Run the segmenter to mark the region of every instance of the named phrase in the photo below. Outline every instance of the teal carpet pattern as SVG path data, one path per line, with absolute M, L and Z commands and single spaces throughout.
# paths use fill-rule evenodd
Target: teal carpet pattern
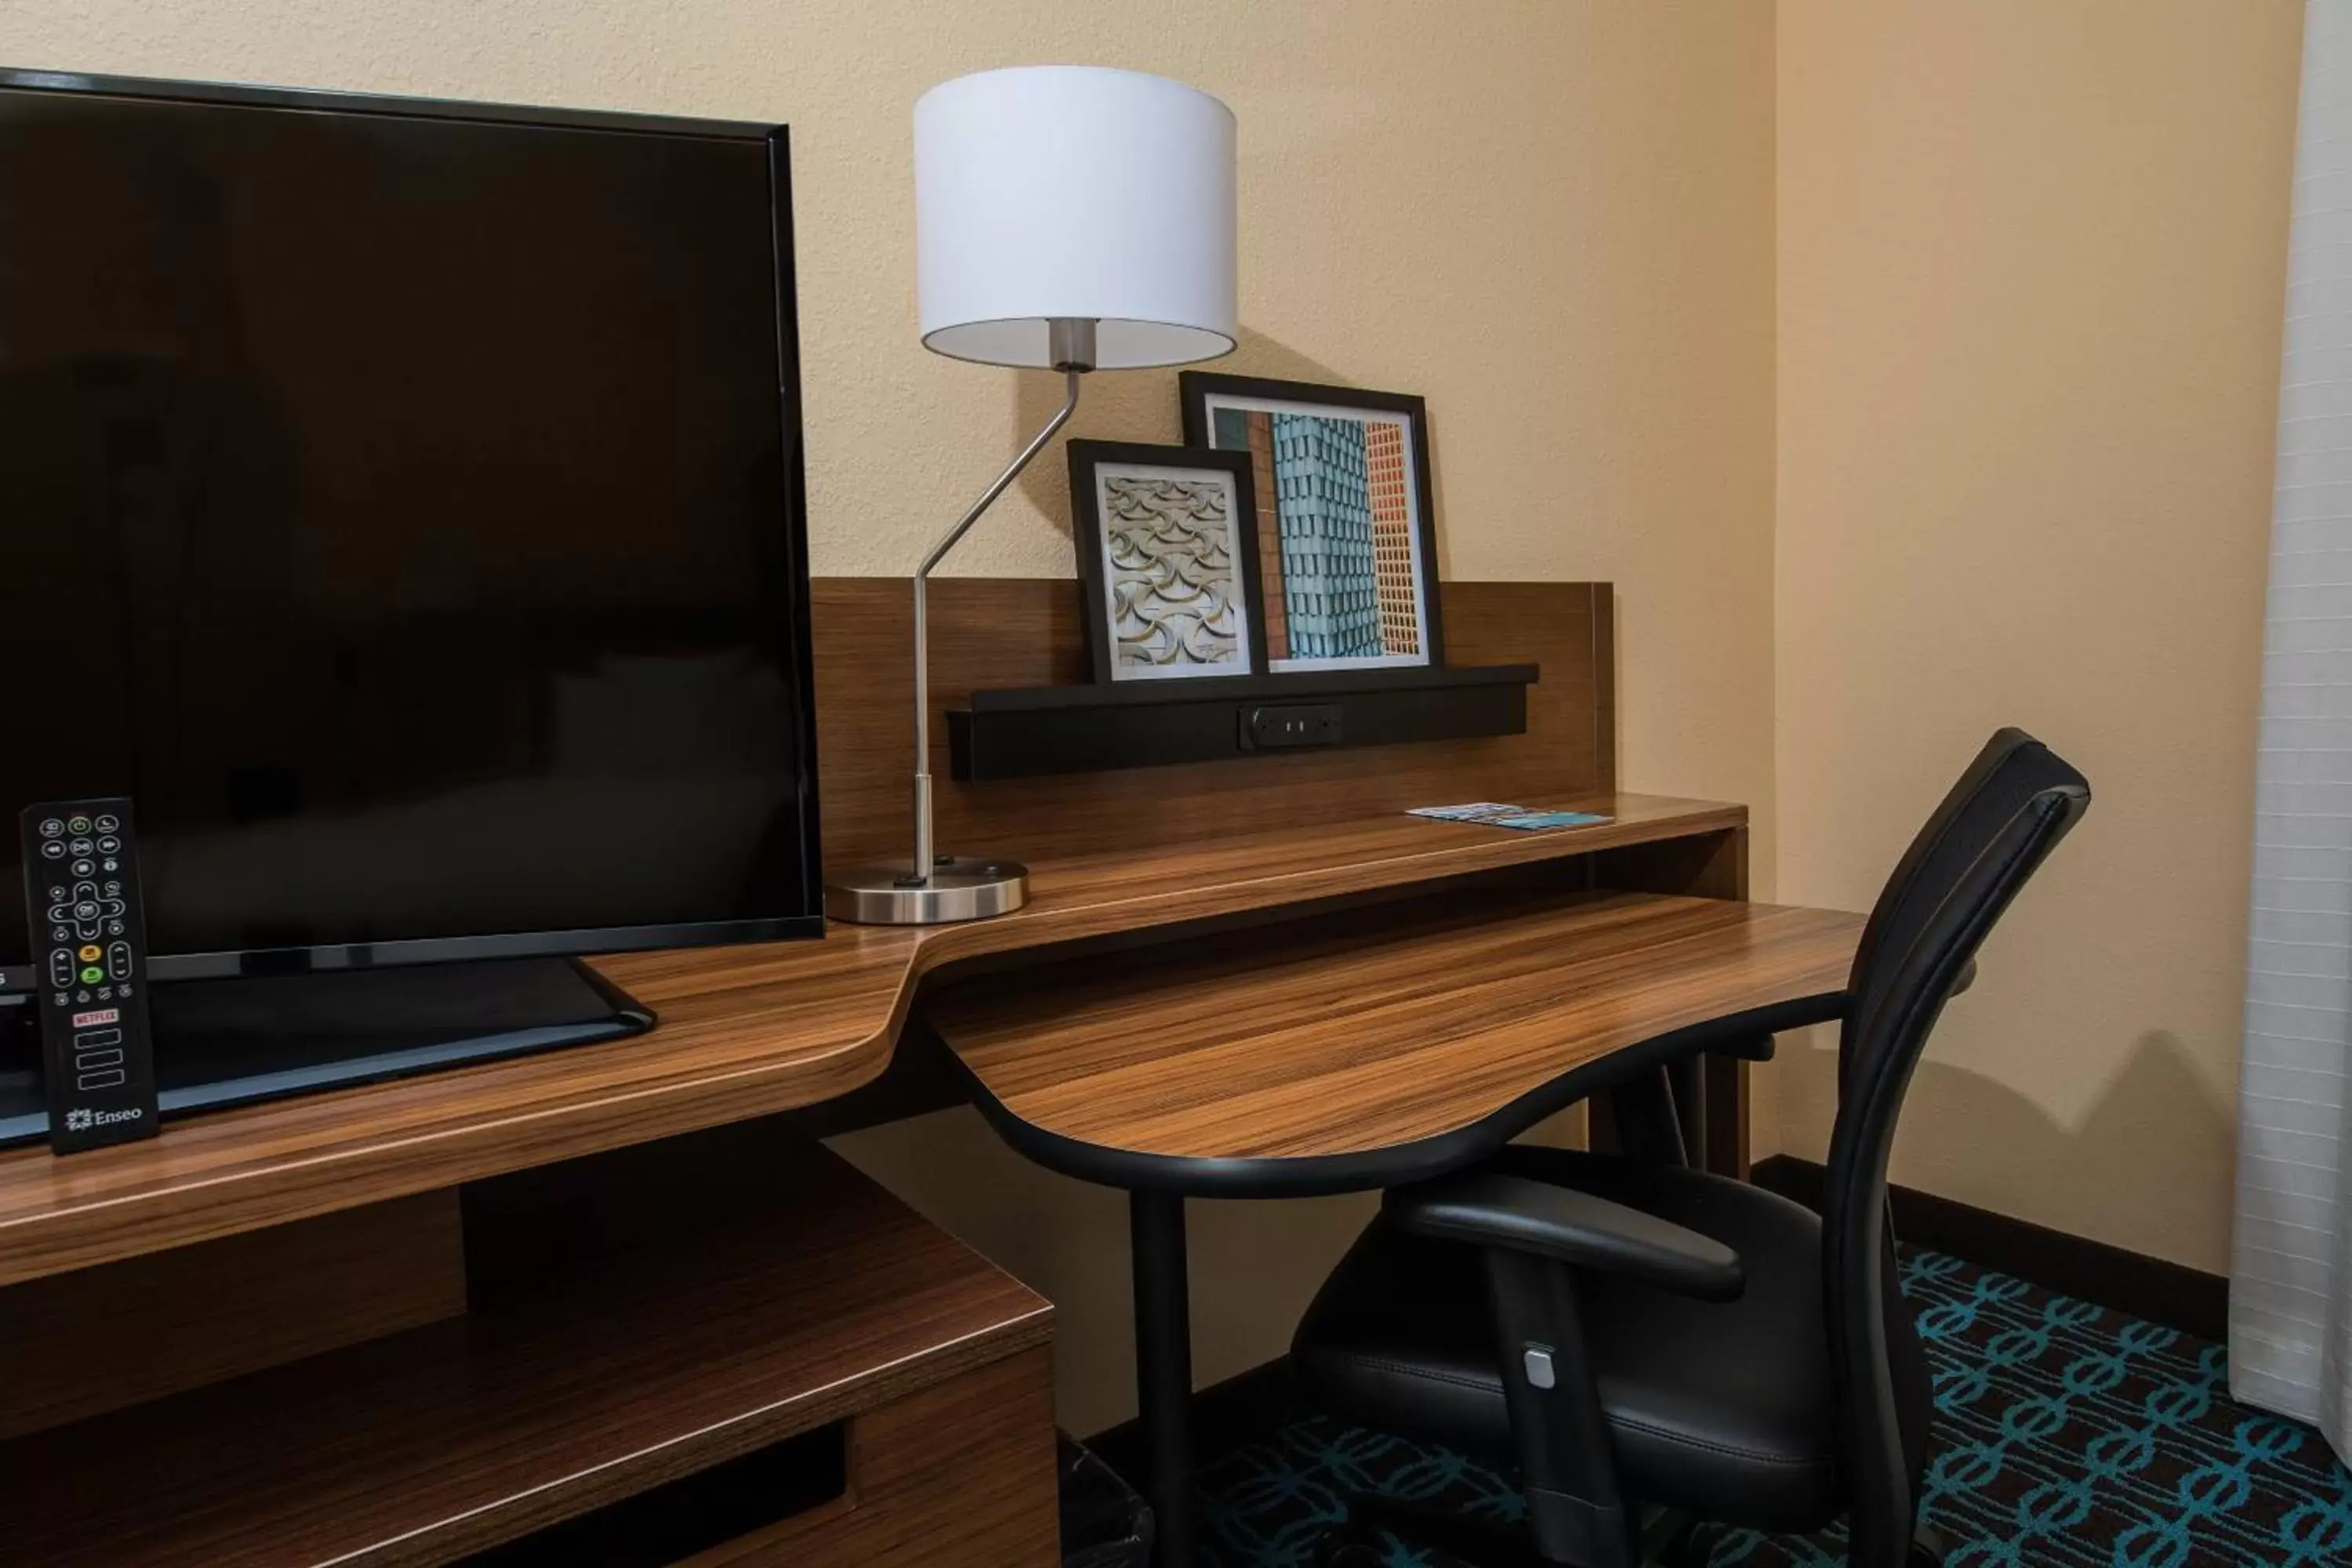
M 1946 1568 L 2352 1568 L 2352 1480 L 2315 1431 L 2229 1400 L 2223 1348 L 1935 1253 L 1907 1253 L 1903 1276 L 1933 1367 L 1937 1417 L 1924 1514 L 1950 1547 Z M 1346 1495 L 1369 1493 L 1507 1524 L 1522 1517 L 1512 1481 L 1467 1458 L 1308 1415 L 1209 1460 L 1202 1472 L 1207 1568 L 1307 1568 L 1317 1539 L 1343 1516 Z M 1845 1563 L 1842 1526 L 1813 1537 L 1790 1538 L 1710 1528 L 1693 1543 L 1685 1568 L 1836 1568 Z M 1392 1542 L 1388 1568 L 1446 1568 Z

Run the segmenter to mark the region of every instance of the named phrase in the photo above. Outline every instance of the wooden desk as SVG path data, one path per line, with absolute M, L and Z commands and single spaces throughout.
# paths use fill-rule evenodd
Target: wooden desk
M 1474 887 L 1446 898 L 946 987 L 925 1008 L 925 1019 L 1002 1136 L 1041 1164 L 1130 1192 L 1140 1418 L 1152 1456 L 1150 1491 L 1162 1529 L 1161 1568 L 1192 1563 L 1189 1310 L 1183 1196 L 1270 1197 L 1387 1186 L 1462 1168 L 1568 1103 L 1675 1058 L 1838 1016 L 1864 919 L 1853 914 L 1601 888 L 1499 896 Z
M 855 1495 L 695 1561 L 900 1563 L 979 1559 L 1041 1567 L 1053 1559 L 1045 1316 L 1018 1287 L 838 1170 L 745 1184 L 751 1143 L 789 1140 L 772 1113 L 837 1100 L 884 1073 L 924 988 L 997 968 L 1249 928 L 1261 947 L 1285 921 L 1382 922 L 1366 907 L 1427 900 L 1469 880 L 1560 897 L 1597 889 L 1720 900 L 1744 898 L 1745 812 L 1739 806 L 1625 795 L 1615 789 L 1612 602 L 1607 584 L 1444 584 L 1450 649 L 1461 663 L 1539 663 L 1524 735 L 965 786 L 948 780 L 945 720 L 934 712 L 941 842 L 1030 862 L 1035 901 L 1012 918 L 928 931 L 835 927 L 822 942 L 598 959 L 597 967 L 660 1014 L 648 1036 L 188 1119 L 151 1142 L 58 1160 L 40 1148 L 0 1152 L 0 1458 L 41 1496 L 93 1500 L 79 1542 L 43 1536 L 38 1560 L 443 1563 L 488 1542 L 600 1511 L 726 1459 L 746 1443 L 845 1419 Z M 900 850 L 905 826 L 908 626 L 904 583 L 818 581 L 814 590 L 825 856 L 842 863 Z M 970 689 L 1082 679 L 1082 621 L 1073 584 L 958 579 L 933 584 L 934 701 L 945 710 Z M 1416 1149 L 1501 1131 L 1557 1088 L 1515 1092 L 1498 1079 L 1465 1125 L 1404 1094 L 1382 1136 Z M 1532 836 L 1410 818 L 1403 806 L 1482 797 L 1611 812 L 1607 826 Z M 1182 1276 L 1181 1200 L 1158 1194 L 1139 1204 L 1139 1257 Z M 1743 1121 L 1735 1070 L 1708 1079 L 1722 1158 L 1736 1163 Z M 770 1206 L 742 1225 L 697 1230 L 716 1195 L 747 1192 Z M 1329 1182 L 1338 1168 L 1271 1139 L 1250 1152 Z M 185 1484 L 121 1494 L 115 1458 Z M 1145 1345 L 1181 1344 L 1181 1321 L 1144 1324 Z M 1775 929 L 1779 983 L 1804 989 Z M 19 1517 L 0 1536 L 29 1542 L 43 1525 Z M 557 1248 L 535 1239 L 570 1221 L 583 1231 Z M 1173 1142 L 1138 1146 L 1149 1159 L 1198 1152 Z M 1138 1298 L 1148 1313 L 1169 1300 L 1164 1278 Z M 960 1448 L 1002 1456 L 994 1467 L 942 1457 Z M 936 1278 L 941 1291 L 869 1286 Z M 1460 1049 L 1517 1051 L 1502 1035 Z M 119 1496 L 169 1502 L 143 1517 Z
M 1024 1115 L 1070 1136 L 1107 1136 L 1055 1096 L 1107 996 L 1099 975 L 1142 970 L 1210 1019 L 1229 985 L 1232 1018 L 1269 1020 L 1286 988 L 1317 973 L 1311 1003 L 1353 1021 L 1282 1055 L 1290 1071 L 1354 1039 L 1358 1148 L 1294 1146 L 1267 1115 L 1225 1174 L 1261 1181 L 1260 1157 L 1313 1179 L 1294 1191 L 1363 1184 L 1495 1144 L 1562 1099 L 1547 1016 L 1563 1003 L 1549 969 L 1578 946 L 1606 971 L 1638 952 L 1648 987 L 1631 1012 L 1591 997 L 1569 1054 L 1631 1056 L 1654 1032 L 1749 1000 L 1756 1027 L 1773 1006 L 1812 1008 L 1852 944 L 1846 921 L 1684 896 L 1590 893 L 1605 879 L 1727 885 L 1745 820 L 1740 807 L 1635 796 L 1566 800 L 1617 816 L 1605 825 L 1535 835 L 1392 816 L 1141 851 L 1040 860 L 1034 905 L 1005 920 L 919 932 L 835 927 L 823 942 L 600 959 L 598 966 L 661 1013 L 659 1028 L 633 1039 L 190 1119 L 154 1140 L 61 1160 L 36 1148 L 0 1156 L 0 1466 L 48 1478 L 34 1496 L 101 1494 L 117 1451 L 188 1478 L 152 1536 L 86 1531 L 91 1549 L 122 1562 L 226 1555 L 257 1563 L 436 1562 L 726 1458 L 761 1436 L 831 1419 L 825 1362 L 863 1349 L 794 1327 L 833 1314 L 844 1333 L 876 1325 L 870 1300 L 827 1306 L 826 1289 L 922 1264 L 932 1243 L 864 1199 L 835 1202 L 811 1231 L 813 1177 L 771 1183 L 792 1223 L 770 1219 L 749 1242 L 696 1241 L 672 1264 L 590 1269 L 552 1298 L 504 1307 L 478 1276 L 523 1247 L 520 1226 L 484 1237 L 479 1194 L 545 1165 L 564 1205 L 603 1215 L 613 1198 L 583 1195 L 584 1173 L 644 1143 L 837 1095 L 883 1069 L 927 973 L 1089 948 L 1068 997 L 1054 1067 L 1023 1075 L 1011 989 L 960 988 L 949 1005 L 993 1018 L 999 1048 L 973 1058 Z M 1014 1378 L 1028 1413 L 1045 1380 L 1037 1304 L 966 1254 L 951 1269 L 986 1321 L 992 1378 Z M 886 1415 L 954 1398 L 968 1330 L 933 1313 L 922 1322 L 938 1393 L 861 1385 L 862 1415 L 911 1455 L 929 1418 Z M 1198 1169 L 1220 1122 L 1208 1077 L 1192 1075 L 1190 1099 L 1159 1135 L 1128 1101 L 1141 1156 Z M 15 1374 L 111 1332 L 172 1347 L 89 1388 L 37 1393 L 57 1381 Z M 1433 1099 L 1410 1041 L 1444 1049 L 1431 1024 L 1466 984 L 1491 1030 L 1454 1033 L 1453 1092 Z M 625 1388 L 648 1420 L 574 1452 L 517 1436 L 606 1420 L 582 1401 Z M 637 1347 L 692 1342 L 739 1370 L 772 1367 L 777 1390 L 635 1359 Z M 1140 1258 L 1183 1281 L 1181 1199 L 1142 1207 Z M 669 1187 L 664 1215 L 685 1215 L 740 1173 L 733 1162 Z M 436 1456 L 470 1447 L 514 1456 L 453 1490 Z M 716 1270 L 709 1289 L 638 1291 L 633 1281 L 681 1279 Z M 744 1296 L 721 1279 L 736 1256 L 768 1282 Z M 1145 1347 L 1184 1343 L 1181 1313 L 1146 1331 Z M 289 1313 L 284 1280 L 318 1288 L 317 1312 Z M 41 1536 L 36 1561 L 79 1562 L 69 1541 Z M 216 1451 L 217 1434 L 261 1430 L 268 1440 Z M 1394 1142 L 1408 1163 L 1347 1164 Z M 359 1487 L 375 1502 L 316 1511 L 309 1498 L 351 1499 Z M 1154 946 L 1123 960 L 1093 950 L 1143 940 Z M 1152 1275 L 1140 1300 L 1165 1302 L 1165 1278 Z M 461 1248 L 456 1186 L 469 1184 Z M 81 1269 L 121 1271 L 87 1291 Z M 34 1542 L 32 1516 L 0 1524 Z M 1497 877 L 1521 902 L 1491 904 Z M 575 1458 L 599 1479 L 572 1488 Z M 1033 1513 L 1003 1527 L 1028 1542 Z M 1491 1052 L 1491 1072 L 1454 1069 Z M 1096 1059 L 1100 1089 L 1121 1067 Z M 1173 1374 L 1189 1397 L 1189 1355 Z
M 596 967 L 661 1015 L 659 1027 L 643 1037 L 210 1115 L 170 1124 L 160 1138 L 58 1160 L 43 1146 L 0 1153 L 0 1285 L 268 1226 L 817 1102 L 866 1084 L 887 1067 L 919 981 L 949 963 L 1235 918 L 1329 900 L 1390 894 L 1453 877 L 1564 861 L 1650 844 L 1679 845 L 1742 830 L 1739 806 L 1641 796 L 1580 796 L 1566 803 L 1616 814 L 1610 825 L 1545 834 L 1514 834 L 1394 816 L 1117 854 L 1087 854 L 1034 863 L 1034 902 L 1000 920 L 920 931 L 834 925 L 822 941 L 623 955 L 596 961 Z

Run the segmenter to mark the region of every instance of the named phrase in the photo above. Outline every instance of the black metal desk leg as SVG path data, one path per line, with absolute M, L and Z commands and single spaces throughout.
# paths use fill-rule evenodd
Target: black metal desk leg
M 1145 1436 L 1150 1467 L 1148 1491 L 1157 1531 L 1156 1568 L 1190 1568 L 1193 1562 L 1193 1467 L 1188 1280 L 1183 1197 L 1139 1191 L 1129 1194 L 1139 1421 Z
M 1710 1061 L 1705 1054 L 1692 1053 L 1675 1060 L 1666 1069 L 1685 1152 L 1684 1163 L 1695 1169 L 1710 1170 L 1710 1150 L 1707 1120 L 1707 1078 Z

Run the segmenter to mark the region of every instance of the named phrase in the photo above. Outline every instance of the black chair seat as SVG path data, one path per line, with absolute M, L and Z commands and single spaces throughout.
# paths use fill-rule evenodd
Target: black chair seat
M 1586 1275 L 1580 1293 L 1585 1337 L 1622 1479 L 1630 1495 L 1762 1530 L 1811 1530 L 1830 1521 L 1844 1506 L 1832 1369 L 1822 1323 L 1821 1225 L 1811 1211 L 1767 1191 L 1690 1170 L 1516 1146 L 1493 1162 L 1497 1170 L 1584 1190 L 1669 1220 L 1734 1248 L 1745 1265 L 1745 1291 L 1731 1303 L 1706 1303 L 1602 1274 Z M 1319 1407 L 1378 1430 L 1414 1435 L 1509 1464 L 1517 1454 L 1497 1364 L 1495 1321 L 1478 1247 L 1406 1236 L 1382 1218 L 1370 1227 L 1325 1285 L 1296 1333 L 1292 1362 L 1308 1399 Z M 1924 1433 L 1930 1391 L 1918 1343 L 1897 1292 L 1887 1314 L 1898 1397 L 1912 1406 L 1904 1426 Z

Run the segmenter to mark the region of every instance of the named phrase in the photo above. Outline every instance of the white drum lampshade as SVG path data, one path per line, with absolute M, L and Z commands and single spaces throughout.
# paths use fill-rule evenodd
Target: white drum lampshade
M 990 70 L 941 83 L 920 98 L 914 111 L 919 330 L 925 346 L 950 357 L 1004 366 L 1053 367 L 1050 321 L 1095 321 L 1095 369 L 1174 365 L 1219 356 L 1235 346 L 1235 118 L 1218 99 L 1180 83 L 1138 72 L 1076 66 Z

